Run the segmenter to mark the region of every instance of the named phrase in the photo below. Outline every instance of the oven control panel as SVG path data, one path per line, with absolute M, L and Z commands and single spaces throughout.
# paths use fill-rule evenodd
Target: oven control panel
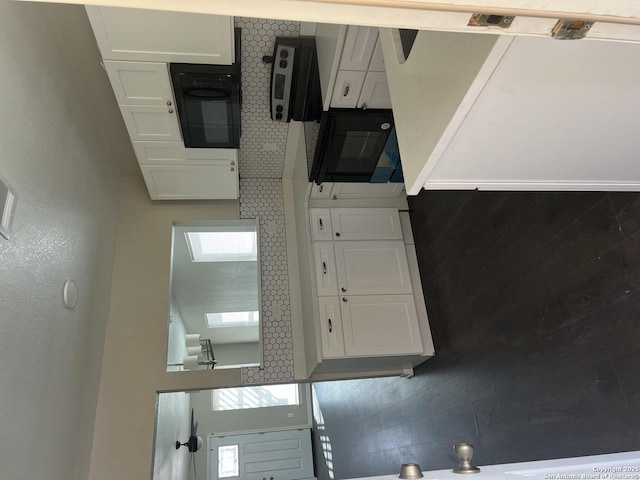
M 291 117 L 290 107 L 292 84 L 294 72 L 295 52 L 295 47 L 286 45 L 280 44 L 276 47 L 275 54 L 273 58 L 272 75 L 271 108 L 271 116 L 272 120 L 283 122 L 288 122 Z

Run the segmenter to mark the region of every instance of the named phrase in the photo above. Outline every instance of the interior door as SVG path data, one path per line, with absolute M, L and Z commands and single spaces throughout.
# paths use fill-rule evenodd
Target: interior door
M 301 429 L 219 437 L 209 436 L 210 462 L 210 480 L 238 479 L 249 480 L 289 480 L 309 478 L 314 477 L 311 447 L 311 437 L 309 429 Z

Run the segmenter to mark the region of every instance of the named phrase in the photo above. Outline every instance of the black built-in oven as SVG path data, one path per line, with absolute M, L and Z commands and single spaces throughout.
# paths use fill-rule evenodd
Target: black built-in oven
M 352 110 L 340 109 L 331 109 L 322 114 L 315 152 L 310 174 L 310 180 L 320 184 L 324 182 L 369 182 L 383 153 L 386 144 L 393 127 L 393 116 L 391 110 L 383 109 Z
M 236 29 L 235 36 L 236 46 L 236 62 L 231 65 L 182 64 L 170 63 L 170 71 L 179 117 L 185 148 L 240 148 L 241 124 L 240 114 L 241 104 L 240 53 L 240 31 Z

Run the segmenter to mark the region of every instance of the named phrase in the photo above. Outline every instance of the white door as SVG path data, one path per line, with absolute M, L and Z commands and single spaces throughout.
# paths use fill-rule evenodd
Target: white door
M 234 199 L 238 197 L 238 184 L 237 169 L 231 172 L 232 167 L 209 165 L 140 165 L 141 170 L 151 199 L 158 200 L 207 199 Z
M 233 64 L 234 58 L 233 17 L 225 16 L 126 8 L 94 6 L 86 6 L 87 13 L 103 58 L 110 60 L 122 60 L 216 64 Z
M 236 479 L 251 480 L 289 480 L 309 478 L 314 477 L 311 444 L 310 429 L 302 429 L 220 437 L 209 436 L 210 462 L 210 480 Z
M 126 106 L 119 106 L 130 137 L 132 141 L 182 141 L 181 133 L 176 111 L 173 106 Z
M 113 61 L 104 61 L 104 65 L 119 105 L 142 105 L 171 106 L 175 104 L 168 70 L 167 63 Z
M 412 294 L 412 288 L 405 248 L 403 241 L 350 241 L 348 242 L 334 242 L 337 275 L 338 281 L 339 295 L 375 295 L 398 294 Z
M 334 240 L 400 240 L 403 238 L 398 210 L 394 208 L 335 208 L 331 210 L 331 221 Z
M 388 109 L 392 108 L 388 80 L 385 72 L 368 72 L 365 78 L 360 96 L 358 102 L 358 108 L 381 108 Z
M 371 295 L 369 296 L 355 296 L 341 297 L 342 326 L 344 337 L 344 345 L 346 356 L 370 356 L 404 354 L 421 354 L 423 349 L 413 295 Z

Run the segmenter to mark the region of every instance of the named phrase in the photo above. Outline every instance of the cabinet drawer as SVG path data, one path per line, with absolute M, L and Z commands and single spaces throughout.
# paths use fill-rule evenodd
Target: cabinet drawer
M 337 108 L 356 108 L 358 104 L 359 99 L 366 75 L 366 72 L 354 71 L 340 71 L 337 73 L 334 90 L 331 102 L 331 106 Z
M 322 341 L 322 352 L 324 358 L 345 357 L 342 323 L 340 309 L 340 301 L 338 297 L 333 296 L 331 297 L 319 297 L 320 322 Z
M 310 210 L 310 216 L 312 240 L 315 241 L 329 241 L 333 239 L 330 209 L 318 209 L 314 208 Z
M 402 240 L 402 232 L 398 210 L 394 208 L 335 208 L 331 210 L 331 217 L 333 236 L 333 240 Z
M 329 182 L 325 182 L 320 185 L 313 183 L 311 189 L 310 198 L 326 199 L 330 198 L 332 191 L 333 183 Z
M 423 354 L 423 348 L 413 295 L 368 295 L 366 296 L 355 296 L 341 297 L 342 326 L 344 337 L 344 347 L 346 356 L 367 356 L 413 354 Z
M 318 296 L 334 296 L 338 294 L 335 258 L 333 242 L 314 242 L 314 255 L 316 274 Z
M 335 182 L 331 191 L 331 198 L 335 200 L 348 199 L 362 199 L 385 198 L 396 198 L 404 194 L 404 184 L 400 183 L 361 183 L 357 182 L 349 183 L 341 183 Z
M 369 295 L 412 294 L 412 286 L 404 242 L 400 241 L 362 241 L 334 242 L 335 256 L 339 291 L 339 295 Z

